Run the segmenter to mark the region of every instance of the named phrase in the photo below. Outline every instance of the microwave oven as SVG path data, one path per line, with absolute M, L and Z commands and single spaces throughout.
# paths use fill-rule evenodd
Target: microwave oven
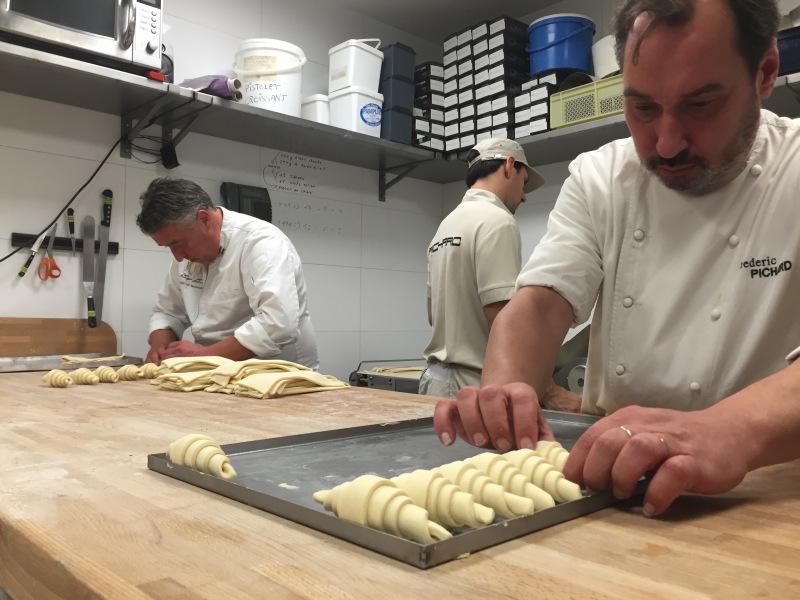
M 134 72 L 158 70 L 162 67 L 161 45 L 163 0 L 0 0 L 0 40 L 94 62 L 106 66 Z

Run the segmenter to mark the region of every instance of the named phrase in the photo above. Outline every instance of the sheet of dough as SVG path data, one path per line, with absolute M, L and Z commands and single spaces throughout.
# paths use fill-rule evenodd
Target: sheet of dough
M 332 376 L 325 375 L 309 370 L 307 371 L 268 373 L 260 373 L 248 376 L 240 381 L 235 388 L 235 394 L 257 398 L 272 398 L 282 396 L 349 387 L 347 383 L 343 382 Z
M 64 355 L 61 358 L 61 362 L 69 364 L 75 363 L 90 362 L 101 362 L 106 361 L 119 360 L 125 358 L 124 353 L 123 355 L 111 356 L 92 358 L 82 357 L 80 356 Z
M 216 356 L 203 356 L 199 357 L 177 357 L 164 359 L 161 363 L 159 373 L 174 372 L 207 371 L 228 364 L 237 362 L 227 358 Z
M 203 390 L 211 383 L 209 377 L 212 370 L 207 370 L 203 371 L 193 371 L 160 374 L 152 381 L 162 389 L 187 392 Z
M 249 359 L 244 361 L 238 361 L 215 368 L 210 374 L 210 380 L 215 384 L 223 388 L 230 386 L 226 393 L 233 393 L 236 383 L 248 376 L 258 373 L 266 373 L 300 371 L 311 371 L 308 367 L 288 361 L 277 359 Z M 223 391 L 220 389 L 214 389 L 208 391 Z

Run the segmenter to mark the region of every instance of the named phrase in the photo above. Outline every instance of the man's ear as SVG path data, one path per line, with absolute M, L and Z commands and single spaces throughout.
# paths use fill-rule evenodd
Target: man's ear
M 778 75 L 780 59 L 776 39 L 773 43 L 762 59 L 758 67 L 756 83 L 757 92 L 762 99 L 768 97 L 771 93 L 775 84 Z
M 515 161 L 514 157 L 507 157 L 505 161 L 504 168 L 505 176 L 510 179 L 513 175 L 515 171 L 514 165 Z
M 200 223 L 205 226 L 208 226 L 211 221 L 211 216 L 209 211 L 201 208 L 197 212 L 197 218 Z

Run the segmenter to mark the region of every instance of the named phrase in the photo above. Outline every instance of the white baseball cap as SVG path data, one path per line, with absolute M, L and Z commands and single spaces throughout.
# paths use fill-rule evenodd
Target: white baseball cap
M 543 177 L 529 165 L 523 149 L 520 144 L 513 140 L 500 138 L 489 138 L 480 142 L 473 147 L 470 153 L 471 155 L 473 150 L 479 154 L 468 162 L 468 167 L 472 167 L 477 161 L 494 160 L 504 160 L 509 157 L 513 157 L 515 161 L 524 164 L 528 172 L 528 180 L 523 189 L 526 194 L 533 191 L 542 185 L 545 181 Z

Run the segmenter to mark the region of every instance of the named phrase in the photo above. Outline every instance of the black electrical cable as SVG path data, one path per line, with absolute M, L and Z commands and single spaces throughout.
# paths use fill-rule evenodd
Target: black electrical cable
M 5 256 L 0 259 L 0 264 L 22 250 L 32 247 L 36 239 L 50 229 L 50 228 L 70 206 L 81 192 L 89 185 L 107 161 L 114 150 L 119 145 L 123 138 L 121 137 L 115 142 L 101 162 L 89 178 L 70 199 L 62 208 L 59 212 L 41 231 L 32 238 L 31 243 L 18 247 Z

